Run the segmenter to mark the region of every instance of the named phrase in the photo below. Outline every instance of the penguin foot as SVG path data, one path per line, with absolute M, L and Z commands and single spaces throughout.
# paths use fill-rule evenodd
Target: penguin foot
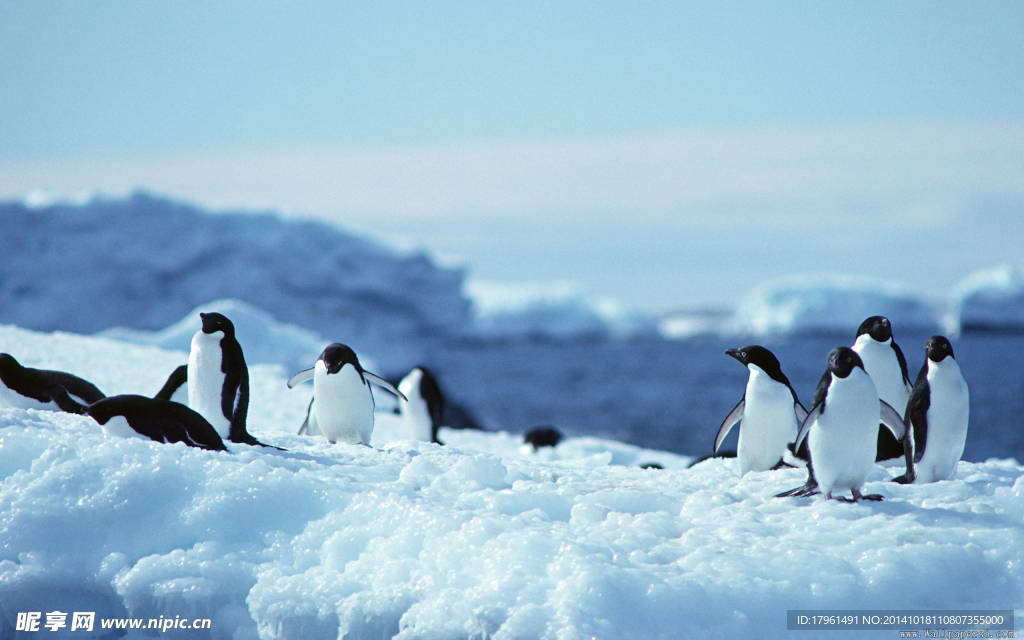
M 891 481 L 896 482 L 902 484 L 911 484 L 914 482 L 915 478 L 906 473 L 902 475 L 898 476 L 891 479 Z
M 775 497 L 806 497 L 816 495 L 820 493 L 816 484 L 806 484 L 799 487 L 776 494 Z
M 852 489 L 851 492 L 853 496 L 853 500 L 848 500 L 844 498 L 844 501 L 856 502 L 861 500 L 876 501 L 883 501 L 883 496 L 879 494 L 869 494 L 865 495 L 860 493 L 859 489 Z

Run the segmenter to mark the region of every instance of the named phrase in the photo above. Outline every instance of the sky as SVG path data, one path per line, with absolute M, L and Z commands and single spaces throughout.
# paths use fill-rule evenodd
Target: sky
M 704 3 L 506 2 L 356 3 L 2 2 L 0 18 L 0 197 L 114 195 L 140 188 L 217 208 L 275 209 L 286 215 L 323 219 L 403 248 L 425 248 L 447 264 L 464 264 L 472 278 L 484 281 L 570 284 L 587 293 L 651 311 L 729 304 L 762 280 L 811 271 L 888 278 L 939 295 L 969 271 L 1005 261 L 1024 267 L 1017 238 L 1024 235 L 1024 5 L 1018 2 Z

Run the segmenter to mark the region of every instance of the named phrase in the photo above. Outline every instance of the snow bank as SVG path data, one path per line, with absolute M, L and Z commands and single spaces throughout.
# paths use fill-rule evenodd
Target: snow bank
M 545 283 L 498 283 L 470 280 L 465 285 L 465 293 L 472 300 L 475 319 L 475 331 L 477 335 L 494 338 L 513 338 L 527 336 L 538 336 L 556 338 L 599 337 L 622 337 L 653 333 L 654 322 L 642 314 L 628 310 L 614 300 L 587 296 L 572 283 L 561 281 Z
M 295 369 L 310 367 L 325 346 L 331 342 L 308 330 L 279 322 L 269 314 L 240 300 L 226 299 L 213 301 L 200 305 L 189 312 L 180 320 L 167 328 L 154 332 L 120 327 L 100 332 L 100 336 L 122 341 L 156 346 L 166 349 L 186 352 L 190 349 L 191 339 L 201 325 L 199 312 L 220 312 L 231 320 L 248 364 L 260 363 L 279 364 Z
M 1024 272 L 1009 265 L 1002 265 L 972 273 L 954 287 L 952 295 L 955 319 L 960 330 L 1003 331 L 1024 331 Z
M 22 203 L 0 203 L 0 217 L 4 222 L 4 250 L 0 254 L 0 321 L 41 330 L 69 330 L 87 334 L 112 327 L 159 330 L 208 300 L 232 298 L 256 305 L 282 321 L 310 328 L 333 341 L 345 342 L 363 350 L 382 352 L 402 363 L 416 359 L 423 337 L 460 330 L 470 321 L 469 304 L 461 292 L 463 274 L 460 270 L 438 268 L 424 255 L 403 255 L 321 223 L 282 220 L 270 214 L 212 214 L 182 203 L 138 193 L 126 199 L 94 199 L 85 204 L 51 204 L 31 208 Z
M 756 336 L 805 333 L 809 332 L 853 334 L 864 318 L 874 315 L 888 316 L 899 330 L 932 330 L 938 328 L 939 322 L 936 314 L 925 301 L 910 291 L 890 282 L 867 278 L 838 275 L 802 275 L 773 280 L 758 286 L 740 301 L 729 324 L 733 333 Z
M 257 438 L 289 448 L 288 453 L 234 444 L 230 454 L 130 439 L 110 439 L 85 416 L 0 408 L 0 635 L 9 636 L 17 611 L 96 611 L 98 616 L 180 616 L 212 618 L 211 638 L 388 637 L 588 638 L 783 637 L 787 608 L 1014 608 L 1024 596 L 1024 467 L 1011 459 L 961 464 L 957 480 L 907 487 L 886 481 L 896 470 L 876 467 L 865 490 L 886 494 L 886 502 L 852 505 L 815 499 L 781 500 L 770 495 L 803 482 L 800 469 L 738 476 L 734 460 L 712 460 L 686 470 L 686 458 L 590 439 L 570 440 L 534 455 L 514 435 L 442 431 L 448 447 L 399 439 L 397 418 L 380 414 L 373 447 L 329 445 L 322 439 L 291 436 L 303 417 L 309 391 L 286 390 L 281 367 L 254 366 L 250 430 Z M 93 338 L 0 327 L 0 349 L 16 353 L 25 364 L 67 369 L 94 380 L 108 393 L 156 391 L 166 369 L 180 362 L 184 353 Z M 664 471 L 636 468 L 644 460 L 664 463 Z

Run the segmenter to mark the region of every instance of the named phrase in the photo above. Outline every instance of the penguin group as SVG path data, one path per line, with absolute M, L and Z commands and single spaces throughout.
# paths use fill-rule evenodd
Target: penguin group
M 947 337 L 935 335 L 926 342 L 924 362 L 913 385 L 909 379 L 906 358 L 894 338 L 889 319 L 873 315 L 860 324 L 851 346 L 839 346 L 828 352 L 825 370 L 817 385 L 809 409 L 802 404 L 775 354 L 761 345 L 750 345 L 724 351 L 749 370 L 743 395 L 721 423 L 714 438 L 713 456 L 727 455 L 719 450 L 734 426 L 740 428 L 736 456 L 740 475 L 796 466 L 807 466 L 805 485 L 779 493 L 778 497 L 823 494 L 826 500 L 881 500 L 881 495 L 861 493 L 875 462 L 903 456 L 906 472 L 892 480 L 902 483 L 932 482 L 951 478 L 964 450 L 969 414 L 969 391 Z M 250 392 L 247 366 L 231 320 L 219 313 L 199 313 L 200 326 L 192 338 L 187 364 L 176 367 L 155 397 L 136 395 L 107 396 L 94 385 L 70 373 L 25 367 L 10 354 L 0 353 L 0 403 L 8 406 L 57 410 L 90 416 L 110 435 L 145 438 L 213 450 L 227 450 L 226 443 L 268 447 L 249 433 L 246 426 Z M 299 434 L 322 435 L 331 443 L 369 445 L 373 431 L 375 403 L 372 387 L 381 388 L 398 398 L 400 413 L 412 438 L 437 443 L 445 401 L 434 374 L 426 366 L 416 366 L 397 385 L 364 367 L 352 347 L 333 342 L 325 347 L 312 366 L 297 373 L 286 383 L 289 389 L 310 380 L 314 388 Z M 524 442 L 536 449 L 557 446 L 563 434 L 548 424 L 527 432 Z
M 199 313 L 200 326 L 191 339 L 188 362 L 175 369 L 154 397 L 131 394 L 107 396 L 91 383 L 70 373 L 24 367 L 11 354 L 0 353 L 0 406 L 56 410 L 91 416 L 109 436 L 146 438 L 161 443 L 182 442 L 191 447 L 227 451 L 226 442 L 279 449 L 258 440 L 248 432 L 246 424 L 250 394 L 248 368 L 232 322 L 221 313 Z M 414 438 L 439 443 L 437 435 L 443 417 L 444 399 L 436 379 L 426 367 L 417 366 L 396 386 L 384 378 L 363 368 L 356 353 L 347 345 L 332 342 L 323 351 L 313 366 L 294 375 L 287 383 L 289 388 L 307 380 L 313 380 L 313 396 L 299 434 L 323 434 L 330 443 L 369 444 L 373 429 L 375 405 L 370 383 L 386 390 L 400 398 L 402 413 Z
M 904 457 L 906 472 L 892 480 L 902 483 L 929 482 L 951 478 L 964 450 L 969 414 L 969 391 L 953 353 L 951 342 L 945 336 L 933 336 L 926 342 L 924 362 L 913 385 L 909 381 L 905 356 L 894 339 L 890 319 L 872 315 L 859 326 L 852 346 L 837 346 L 827 354 L 825 371 L 817 384 L 809 410 L 803 406 L 772 351 L 756 344 L 725 351 L 748 368 L 748 380 L 743 396 L 722 422 L 715 437 L 713 451 L 716 455 L 730 430 L 738 423 L 740 432 L 737 453 L 740 474 L 806 464 L 808 475 L 805 485 L 779 493 L 778 497 L 824 494 L 825 500 L 882 500 L 882 496 L 861 491 L 876 461 Z

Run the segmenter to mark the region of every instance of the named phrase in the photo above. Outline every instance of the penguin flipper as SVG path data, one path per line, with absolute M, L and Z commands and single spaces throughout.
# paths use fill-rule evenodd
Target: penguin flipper
M 809 413 L 799 400 L 796 400 L 794 404 L 794 409 L 797 420 L 801 425 L 805 421 Z
M 794 451 L 799 450 L 801 443 L 807 435 L 811 426 L 818 418 L 821 414 L 824 407 L 824 404 L 816 404 L 807 415 L 801 425 L 801 427 L 794 442 Z
M 86 407 L 72 399 L 68 392 L 62 386 L 56 385 L 46 392 L 62 411 L 80 415 L 86 413 Z
M 739 422 L 743 417 L 745 405 L 745 397 L 739 400 L 739 401 L 724 419 L 719 428 L 714 441 L 713 449 L 713 453 L 717 453 L 721 445 L 735 424 Z
M 163 386 L 154 397 L 156 399 L 170 400 L 173 395 L 181 386 L 187 382 L 187 365 L 179 365 L 169 376 Z
M 287 382 L 287 387 L 290 389 L 305 381 L 311 380 L 314 376 L 315 368 L 312 367 L 305 370 L 303 370 L 293 375 Z
M 907 433 L 907 429 L 903 420 L 892 406 L 880 399 L 880 413 L 881 423 L 887 427 L 898 441 L 903 439 Z
M 310 402 L 307 408 L 307 412 L 304 420 L 297 433 L 299 435 L 310 434 L 310 424 L 312 413 L 312 409 L 315 397 L 311 398 Z
M 362 373 L 367 380 L 385 389 L 403 400 L 408 401 L 408 398 L 389 381 L 369 371 L 363 370 Z

